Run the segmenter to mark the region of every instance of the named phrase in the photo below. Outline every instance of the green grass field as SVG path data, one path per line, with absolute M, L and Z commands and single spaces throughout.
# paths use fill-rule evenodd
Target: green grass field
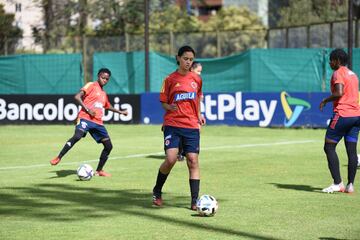
M 102 146 L 98 145 L 88 136 L 76 145 L 57 166 L 50 166 L 49 162 L 60 150 L 74 130 L 73 126 L 20 126 L 0 126 L 0 239 L 182 239 L 341 239 L 360 239 L 360 194 L 359 173 L 356 178 L 355 193 L 351 195 L 343 193 L 331 194 L 321 193 L 321 188 L 326 187 L 332 182 L 322 148 L 325 130 L 300 129 L 270 129 L 216 126 L 207 126 L 202 129 L 200 162 L 201 170 L 201 194 L 211 194 L 218 199 L 219 209 L 215 217 L 200 217 L 188 209 L 190 204 L 187 166 L 184 162 L 178 162 L 171 173 L 163 189 L 164 207 L 159 209 L 151 206 L 151 192 L 159 166 L 163 159 L 161 126 L 129 125 L 107 125 L 114 147 L 105 169 L 114 175 L 110 178 L 95 177 L 87 182 L 77 180 L 76 171 L 79 164 L 86 161 L 95 168 Z M 347 180 L 347 161 L 342 141 L 338 148 L 343 181 Z

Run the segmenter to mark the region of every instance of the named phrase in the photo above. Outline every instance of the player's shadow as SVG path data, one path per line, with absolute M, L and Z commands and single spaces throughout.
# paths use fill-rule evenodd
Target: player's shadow
M 266 240 L 273 240 L 273 237 L 261 235 L 256 233 L 246 232 L 223 225 L 216 226 L 202 222 L 197 223 L 189 219 L 189 221 L 183 219 L 176 216 L 170 216 L 163 214 L 162 209 L 168 211 L 172 208 L 185 207 L 182 204 L 188 203 L 188 197 L 168 194 L 164 194 L 167 200 L 163 208 L 152 209 L 151 198 L 151 192 L 140 189 L 125 189 L 113 190 L 102 187 L 90 187 L 93 185 L 85 184 L 81 186 L 77 185 L 48 183 L 46 184 L 39 184 L 28 187 L 6 187 L 0 188 L 0 201 L 2 208 L 0 214 L 3 217 L 19 217 L 33 219 L 35 218 L 48 221 L 67 223 L 78 221 L 82 221 L 87 218 L 99 218 L 117 217 L 121 214 L 139 217 L 151 221 L 157 221 L 159 225 L 168 224 L 178 227 L 179 226 L 207 233 L 211 231 L 227 236 L 243 238 Z M 195 213 L 189 210 L 184 212 L 190 215 Z
M 277 187 L 278 188 L 283 189 L 287 189 L 300 191 L 313 192 L 321 192 L 321 188 L 319 188 L 313 187 L 309 185 L 294 184 L 290 184 L 272 183 L 268 183 Z
M 60 170 L 56 171 L 51 171 L 56 173 L 56 176 L 50 177 L 51 178 L 61 178 L 66 177 L 70 175 L 74 175 L 76 174 L 76 170 Z
M 145 157 L 148 158 L 157 159 L 164 160 L 165 159 L 165 155 L 149 155 Z
M 327 237 L 319 237 L 320 240 L 346 240 L 348 239 L 341 238 Z

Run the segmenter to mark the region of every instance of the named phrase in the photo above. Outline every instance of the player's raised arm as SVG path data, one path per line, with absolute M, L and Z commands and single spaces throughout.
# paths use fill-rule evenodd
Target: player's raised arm
M 126 110 L 120 110 L 115 108 L 110 104 L 109 108 L 107 109 L 110 111 L 114 112 L 127 116 L 128 115 L 128 111 Z

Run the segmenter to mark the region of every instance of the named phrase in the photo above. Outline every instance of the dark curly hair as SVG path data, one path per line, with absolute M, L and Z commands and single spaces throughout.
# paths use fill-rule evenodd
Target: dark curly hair
M 342 66 L 346 66 L 348 63 L 348 54 L 342 49 L 339 48 L 334 50 L 330 53 L 330 61 L 336 60 L 340 60 L 339 61 Z
M 105 73 L 109 74 L 110 77 L 111 75 L 111 71 L 107 68 L 102 68 L 98 71 L 98 75 L 97 73 L 98 77 L 101 73 Z

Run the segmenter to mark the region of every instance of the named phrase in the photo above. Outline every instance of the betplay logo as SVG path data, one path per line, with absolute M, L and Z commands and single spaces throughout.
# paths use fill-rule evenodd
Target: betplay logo
M 231 94 L 218 94 L 214 99 L 212 95 L 205 95 L 204 102 L 205 103 L 201 103 L 201 112 L 205 113 L 206 118 L 211 121 L 220 121 L 225 120 L 226 116 L 229 118 L 235 118 L 239 121 L 249 121 L 253 122 L 258 121 L 258 125 L 261 127 L 265 127 L 269 125 L 271 121 L 275 111 L 277 103 L 277 100 L 271 100 L 269 101 L 261 99 L 243 99 L 242 92 L 236 92 L 235 95 Z
M 298 98 L 294 98 L 284 91 L 280 93 L 281 103 L 285 114 L 284 125 L 285 127 L 289 127 L 293 125 L 300 115 L 304 110 L 309 110 L 311 107 L 310 103 L 308 103 L 308 102 Z M 291 107 L 291 105 L 293 107 L 293 111 Z

